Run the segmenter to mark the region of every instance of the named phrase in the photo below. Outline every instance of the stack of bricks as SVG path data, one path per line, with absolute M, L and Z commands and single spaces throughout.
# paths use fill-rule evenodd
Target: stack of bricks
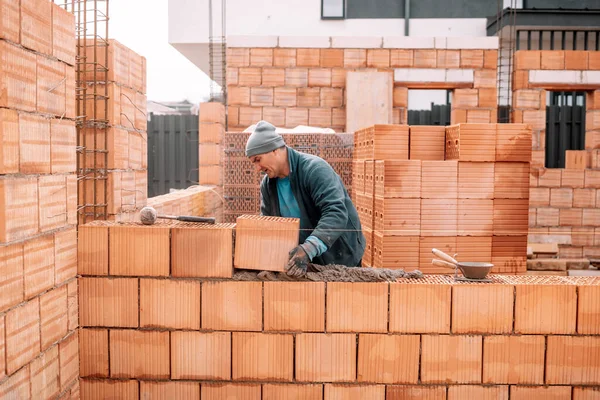
M 255 167 L 245 155 L 245 145 L 251 133 L 235 132 L 227 132 L 225 136 L 224 156 L 223 171 L 224 222 L 235 222 L 238 217 L 243 214 L 258 214 L 260 210 L 260 183 L 264 176 L 262 172 L 257 172 Z M 353 149 L 352 134 L 339 133 L 284 133 L 282 135 L 287 145 L 297 151 L 318 156 L 326 160 L 340 177 L 346 189 L 350 192 L 352 185 L 352 155 Z
M 223 154 L 223 145 L 226 121 L 225 108 L 223 104 L 216 102 L 210 102 L 206 103 L 201 103 L 199 109 L 199 183 L 202 185 L 212 185 L 218 188 L 224 183 L 222 178 L 223 171 L 222 166 L 224 161 Z
M 106 47 L 98 45 L 96 49 L 96 57 L 98 64 L 95 69 L 88 64 L 89 71 L 82 75 L 82 83 L 88 87 L 85 102 L 80 98 L 80 112 L 86 116 L 86 121 L 93 120 L 95 106 L 96 120 L 107 121 L 107 129 L 102 128 L 99 124 L 95 129 L 87 121 L 79 132 L 82 149 L 80 164 L 83 169 L 85 163 L 85 179 L 80 180 L 81 204 L 107 204 L 106 213 L 109 220 L 131 220 L 147 202 L 147 122 L 146 91 L 146 59 L 115 40 L 108 40 L 108 59 L 105 59 Z M 102 208 L 86 207 L 81 209 L 80 222 L 95 220 L 94 211 L 101 212 Z M 79 46 L 85 46 L 89 64 L 93 61 L 93 41 L 83 42 Z M 106 90 L 108 97 L 106 110 L 101 96 L 94 99 L 93 90 L 103 96 Z M 95 176 L 103 178 L 106 170 L 106 183 L 93 178 Z M 104 153 L 107 153 L 107 164 L 104 166 Z M 107 136 L 105 142 L 104 131 Z M 104 192 L 106 186 L 106 199 Z
M 449 254 L 457 254 L 460 261 L 492 262 L 496 273 L 524 273 L 526 268 L 529 191 L 529 160 L 531 156 L 531 130 L 524 124 L 460 124 L 448 127 L 375 126 L 356 132 L 355 168 L 357 176 L 361 176 L 361 165 L 364 171 L 363 188 L 354 186 L 356 202 L 367 243 L 363 264 L 369 266 L 392 268 L 416 268 L 427 273 L 451 273 L 451 270 L 431 266 L 431 248 L 437 248 Z M 393 142 L 385 142 L 386 135 L 395 130 Z M 420 140 L 420 136 L 427 136 L 429 140 Z M 423 149 L 420 143 L 429 146 Z
M 600 227 L 600 214 L 596 208 L 600 203 L 596 194 L 600 186 L 600 97 L 600 80 L 596 77 L 600 70 L 600 53 L 596 51 L 526 51 L 522 50 L 515 53 L 515 70 L 513 84 L 513 121 L 530 124 L 533 129 L 533 153 L 531 169 L 530 242 L 554 242 L 559 244 L 559 258 L 600 258 L 600 241 L 596 232 Z M 546 97 L 549 90 L 558 91 L 586 91 L 586 106 L 585 149 L 581 152 L 567 152 L 567 162 L 564 169 L 545 169 L 546 133 Z
M 228 129 L 244 129 L 262 118 L 278 126 L 293 128 L 302 125 L 332 128 L 340 133 L 346 131 L 346 71 L 374 69 L 394 74 L 393 111 L 393 124 L 407 124 L 408 89 L 453 89 L 452 122 L 496 123 L 497 98 L 496 79 L 498 39 L 492 37 L 472 38 L 394 37 L 309 37 L 244 36 L 229 38 L 227 51 Z
M 219 218 L 221 214 L 222 206 L 222 201 L 220 196 L 213 186 L 193 186 L 183 190 L 179 190 L 166 194 L 149 198 L 147 204 L 155 209 L 158 214 L 176 215 L 205 216 Z
M 79 398 L 77 267 L 77 233 L 75 228 L 77 203 L 75 103 L 75 17 L 49 1 L 22 0 L 18 1 L 0 1 L 0 141 L 0 292 L 0 398 Z
M 532 399 L 560 398 L 593 399 L 600 385 L 600 313 L 597 305 L 600 294 L 600 280 L 593 278 L 490 276 L 493 283 L 460 283 L 447 276 L 433 276 L 388 283 L 234 281 L 223 275 L 231 272 L 231 231 L 225 226 L 206 228 L 167 225 L 148 227 L 105 226 L 97 222 L 82 227 L 79 258 L 81 325 L 81 397 L 91 400 L 118 396 L 124 399 L 161 398 L 274 400 L 295 398 L 392 400 L 424 398 L 448 399 L 495 398 Z M 185 239 L 194 241 L 195 246 L 187 245 Z

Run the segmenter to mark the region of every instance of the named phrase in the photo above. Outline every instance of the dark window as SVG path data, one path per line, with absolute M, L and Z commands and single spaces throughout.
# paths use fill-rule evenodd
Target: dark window
M 443 126 L 450 125 L 451 117 L 451 96 L 452 94 L 450 90 L 409 89 L 408 94 L 408 125 L 439 125 Z
M 345 19 L 345 0 L 321 0 L 321 19 Z
M 548 168 L 565 168 L 565 160 L 566 150 L 585 150 L 585 92 L 549 92 L 548 95 L 546 111 L 546 142 L 545 165 Z

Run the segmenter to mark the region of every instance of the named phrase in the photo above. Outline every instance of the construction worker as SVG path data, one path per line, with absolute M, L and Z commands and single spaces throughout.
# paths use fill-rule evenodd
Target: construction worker
M 295 277 L 302 276 L 306 271 L 309 263 L 324 265 L 335 264 L 351 267 L 360 266 L 366 243 L 357 212 L 340 178 L 326 161 L 316 156 L 299 152 L 287 146 L 272 124 L 261 120 L 247 141 L 245 153 L 258 171 L 267 173 L 261 184 L 261 215 L 300 218 L 300 244 L 290 252 L 290 257 L 286 270 L 288 275 Z

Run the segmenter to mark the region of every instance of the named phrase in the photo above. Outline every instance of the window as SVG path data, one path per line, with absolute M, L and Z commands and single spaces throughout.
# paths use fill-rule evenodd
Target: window
M 546 168 L 565 168 L 566 150 L 585 150 L 585 113 L 586 109 L 585 100 L 585 92 L 547 92 L 546 121 L 546 137 L 545 164 Z
M 408 125 L 439 125 L 443 126 L 450 125 L 451 117 L 451 101 L 452 91 L 448 90 L 410 89 L 408 91 Z
M 321 0 L 321 19 L 345 19 L 345 0 Z

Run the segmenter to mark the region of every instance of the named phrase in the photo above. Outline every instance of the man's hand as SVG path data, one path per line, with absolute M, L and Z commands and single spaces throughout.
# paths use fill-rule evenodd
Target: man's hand
M 304 248 L 300 245 L 291 250 L 289 254 L 290 258 L 286 267 L 286 272 L 288 276 L 297 278 L 301 277 L 305 275 L 307 271 L 308 264 L 310 260 L 308 255 Z

